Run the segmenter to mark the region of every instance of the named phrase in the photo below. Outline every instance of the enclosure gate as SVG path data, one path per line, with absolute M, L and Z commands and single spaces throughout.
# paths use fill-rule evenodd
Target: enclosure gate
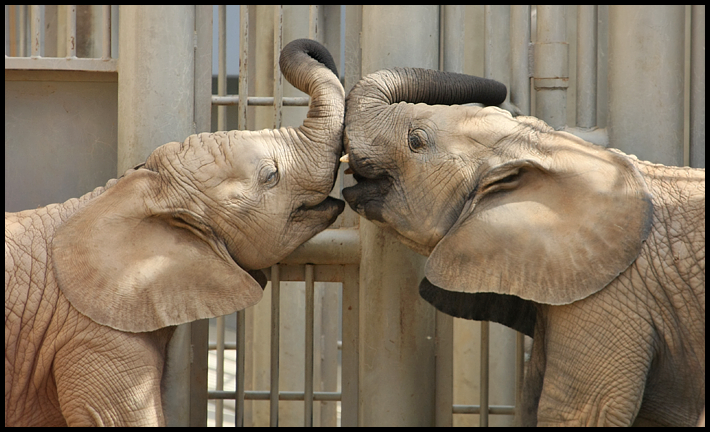
M 28 117 L 35 102 L 22 93 L 21 81 L 67 81 L 118 80 L 117 175 L 145 158 L 157 145 L 210 129 L 211 105 L 217 106 L 216 130 L 267 128 L 300 125 L 309 99 L 282 80 L 277 57 L 285 42 L 304 36 L 322 41 L 335 57 L 347 93 L 361 76 L 389 66 L 414 66 L 480 75 L 507 83 L 511 101 L 523 111 L 593 142 L 612 146 L 654 162 L 704 167 L 705 100 L 704 79 L 704 6 L 344 6 L 240 6 L 239 11 L 239 91 L 228 91 L 225 56 L 236 51 L 226 42 L 227 8 L 220 5 L 217 16 L 219 70 L 217 96 L 210 90 L 213 14 L 212 6 L 138 7 L 117 6 L 92 7 L 78 19 L 76 7 L 6 6 L 6 207 L 16 205 L 7 193 L 48 186 L 24 184 L 31 171 L 13 170 L 33 148 L 13 148 L 26 133 L 8 124 L 8 98 Z M 271 282 L 260 304 L 230 317 L 180 326 L 171 345 L 166 410 L 173 425 L 334 425 L 465 425 L 489 423 L 508 426 L 520 395 L 524 338 L 499 325 L 456 320 L 435 311 L 416 293 L 425 260 L 347 208 L 332 227 L 307 242 L 277 266 L 264 270 Z M 341 167 L 333 195 L 353 182 Z M 207 402 L 216 407 L 208 421 Z M 73 167 L 56 167 L 59 176 Z M 42 99 L 45 104 L 62 104 L 54 99 Z M 51 202 L 67 199 L 58 193 Z M 171 70 L 189 71 L 181 74 L 165 73 Z

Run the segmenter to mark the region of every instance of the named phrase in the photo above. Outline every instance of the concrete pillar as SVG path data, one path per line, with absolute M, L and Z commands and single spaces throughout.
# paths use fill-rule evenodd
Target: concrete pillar
M 425 258 L 411 251 L 397 240 L 368 221 L 361 219 L 360 228 L 362 254 L 360 269 L 360 342 L 359 426 L 428 426 L 434 424 L 435 366 L 434 349 L 435 309 L 419 297 L 417 287 L 423 276 Z M 392 6 L 364 5 L 362 9 L 362 31 L 361 36 L 362 74 L 365 75 L 386 67 L 405 66 L 438 69 L 439 51 L 439 6 Z
M 683 146 L 684 42 L 685 9 L 683 5 L 631 6 L 609 6 L 609 115 L 608 122 L 610 146 L 652 162 L 673 165 L 683 165 Z
M 121 6 L 120 13 L 119 49 L 121 58 L 118 69 L 118 176 L 135 165 L 144 161 L 155 148 L 171 141 L 181 141 L 194 132 L 195 83 L 194 39 L 195 27 L 195 6 Z M 165 373 L 170 391 L 166 393 L 163 403 L 168 426 L 188 425 L 190 406 L 190 365 L 189 361 L 190 343 L 190 324 L 179 325 L 168 349 L 169 362 Z
M 527 70 L 530 35 L 530 6 L 517 6 L 517 15 L 512 14 L 516 7 L 484 6 L 480 17 L 466 17 L 466 6 L 442 6 L 444 19 L 443 28 L 443 70 L 464 73 L 463 59 L 466 52 L 475 51 L 484 52 L 479 63 L 486 77 L 493 78 L 508 84 L 517 78 L 519 92 L 528 94 L 527 99 L 519 98 L 529 104 L 529 74 Z M 436 367 L 436 426 L 479 426 L 479 415 L 456 416 L 455 422 L 451 411 L 453 404 L 479 405 L 480 400 L 481 321 L 455 320 L 450 316 L 437 311 L 436 334 L 437 342 Z M 498 324 L 490 323 L 490 337 L 493 342 L 490 347 L 490 405 L 514 405 L 514 391 L 515 331 Z M 507 416 L 491 416 L 489 426 L 510 426 L 513 420 Z M 465 26 L 476 26 L 483 27 L 482 37 L 464 38 Z M 523 64 L 510 63 L 514 52 L 524 59 Z M 472 19 L 480 18 L 480 24 L 474 23 Z M 513 97 L 512 84 L 509 93 Z M 511 56 L 507 55 L 510 46 Z M 512 24 L 514 15 L 516 25 Z
M 535 115 L 557 129 L 562 128 L 566 122 L 566 92 L 569 84 L 568 61 L 568 45 L 566 41 L 566 7 L 562 5 L 538 5 L 537 10 L 537 39 L 534 49 L 534 84 L 536 92 L 536 110 Z
M 510 50 L 511 42 L 510 5 L 485 5 L 484 11 L 484 77 L 497 80 L 510 88 L 511 56 Z
M 118 175 L 145 159 L 158 146 L 171 141 L 182 141 L 193 132 L 194 102 L 194 6 L 125 6 L 120 9 L 119 51 L 120 49 L 118 104 Z

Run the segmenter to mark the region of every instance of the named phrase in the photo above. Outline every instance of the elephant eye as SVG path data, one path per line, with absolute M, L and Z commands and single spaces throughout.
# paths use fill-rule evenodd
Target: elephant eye
M 263 167 L 260 171 L 259 178 L 261 183 L 267 187 L 271 187 L 275 186 L 278 182 L 280 178 L 278 167 L 274 165 L 268 165 Z
M 421 129 L 414 129 L 409 132 L 408 141 L 409 147 L 411 151 L 418 152 L 422 150 L 426 145 L 428 141 L 428 136 L 425 130 Z

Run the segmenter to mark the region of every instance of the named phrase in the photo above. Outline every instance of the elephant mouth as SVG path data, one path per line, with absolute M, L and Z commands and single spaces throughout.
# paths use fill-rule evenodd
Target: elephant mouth
M 372 179 L 364 177 L 356 172 L 352 172 L 354 177 L 358 183 L 350 187 L 344 188 L 342 192 L 343 196 L 353 210 L 367 219 L 384 223 L 383 211 L 386 197 L 392 185 L 392 179 L 385 176 Z
M 356 158 L 352 153 L 352 148 L 349 152 L 339 160 L 344 163 L 349 163 L 349 168 L 344 172 L 347 174 L 352 174 L 357 183 L 356 185 L 342 189 L 343 196 L 353 210 L 367 219 L 384 223 L 383 211 L 386 197 L 392 186 L 394 180 L 390 176 L 382 173 L 378 173 L 369 162 L 369 158 Z
M 333 223 L 337 218 L 339 214 L 343 212 L 345 205 L 345 201 L 328 196 L 321 202 L 313 206 L 302 205 L 296 210 L 292 216 L 292 221 L 305 221 L 312 220 L 319 221 L 317 225 L 323 229 Z

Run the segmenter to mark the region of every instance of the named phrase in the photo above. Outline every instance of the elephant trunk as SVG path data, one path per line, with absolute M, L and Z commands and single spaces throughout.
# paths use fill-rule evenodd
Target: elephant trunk
M 504 101 L 507 93 L 505 85 L 494 80 L 450 72 L 446 72 L 417 68 L 394 68 L 379 71 L 362 78 L 355 86 L 347 97 L 346 124 L 351 124 L 347 115 L 355 115 L 364 109 L 382 109 L 387 106 L 401 102 L 435 104 L 447 104 L 481 103 L 485 105 L 498 105 Z
M 300 39 L 290 42 L 282 51 L 279 62 L 282 73 L 291 84 L 311 97 L 310 108 L 302 126 L 297 129 L 299 139 L 296 143 L 305 146 L 304 152 L 317 169 L 313 172 L 333 172 L 333 177 L 328 179 L 330 188 L 335 180 L 339 157 L 342 149 L 342 138 L 344 111 L 344 90 L 340 82 L 335 62 L 327 49 L 317 42 L 309 39 Z M 323 171 L 322 167 L 333 167 Z

